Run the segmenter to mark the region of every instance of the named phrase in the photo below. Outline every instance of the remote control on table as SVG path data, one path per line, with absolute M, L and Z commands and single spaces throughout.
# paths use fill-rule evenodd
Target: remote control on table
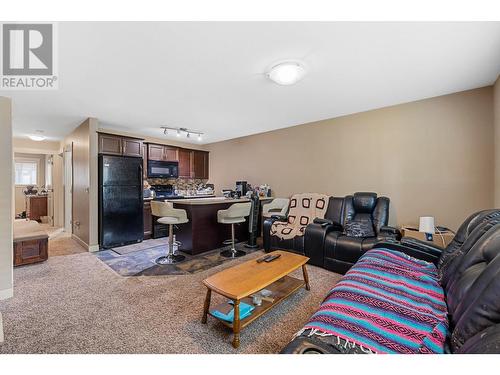
M 257 263 L 261 263 L 265 261 L 269 258 L 271 257 L 271 255 L 267 255 L 261 258 L 257 259 Z
M 277 254 L 272 256 L 271 256 L 268 258 L 264 260 L 267 264 L 268 263 L 275 260 L 276 259 L 278 259 L 281 255 L 282 254 Z

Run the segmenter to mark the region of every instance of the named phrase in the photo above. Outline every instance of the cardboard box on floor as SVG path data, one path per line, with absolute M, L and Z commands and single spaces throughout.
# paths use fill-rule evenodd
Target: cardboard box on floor
M 401 233 L 403 237 L 409 237 L 417 239 L 426 242 L 428 242 L 433 245 L 441 247 L 445 247 L 451 242 L 454 237 L 453 233 L 448 231 L 439 233 L 437 231 L 433 236 L 433 241 L 427 241 L 425 233 L 417 231 L 418 226 L 407 225 L 401 227 Z

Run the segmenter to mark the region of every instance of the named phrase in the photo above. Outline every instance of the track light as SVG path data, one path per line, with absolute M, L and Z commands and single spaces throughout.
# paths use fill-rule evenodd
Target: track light
M 188 129 L 183 127 L 178 127 L 180 128 L 174 127 L 163 126 L 160 128 L 164 130 L 163 131 L 164 135 L 168 135 L 168 132 L 170 129 L 171 133 L 175 132 L 176 136 L 180 137 L 182 133 L 186 134 L 186 138 L 192 138 L 192 134 L 193 135 L 197 136 L 197 140 L 201 142 L 203 133 L 198 131 Z

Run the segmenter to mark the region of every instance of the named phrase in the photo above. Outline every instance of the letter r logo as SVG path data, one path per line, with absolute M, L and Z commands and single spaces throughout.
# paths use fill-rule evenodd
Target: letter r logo
M 40 76 L 53 74 L 53 24 L 3 24 L 2 34 L 3 58 L 2 62 L 3 66 L 3 75 L 14 75 L 18 76 L 25 75 L 35 75 Z

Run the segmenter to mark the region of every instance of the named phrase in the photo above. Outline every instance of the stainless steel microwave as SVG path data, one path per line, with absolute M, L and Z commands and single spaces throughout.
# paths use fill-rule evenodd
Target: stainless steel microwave
M 147 169 L 147 174 L 148 178 L 178 178 L 178 162 L 168 161 L 162 161 L 148 160 Z

